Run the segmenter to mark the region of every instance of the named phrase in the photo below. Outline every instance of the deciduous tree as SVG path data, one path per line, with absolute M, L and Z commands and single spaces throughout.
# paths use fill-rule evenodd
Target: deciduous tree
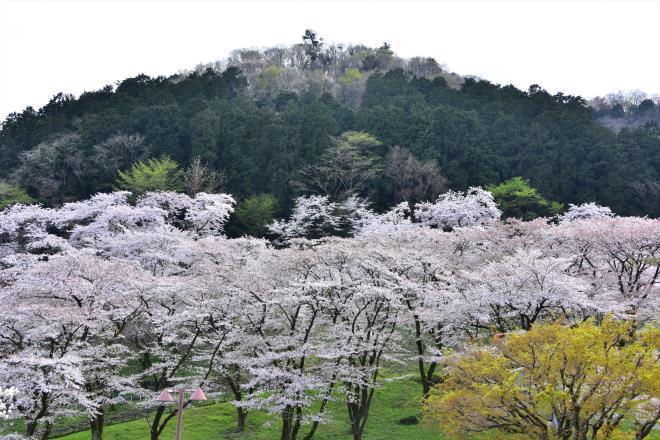
M 518 439 L 534 438 L 576 440 L 625 438 L 625 423 L 635 421 L 636 414 L 648 404 L 655 406 L 648 424 L 658 421 L 657 402 L 660 380 L 657 355 L 660 344 L 658 329 L 651 325 L 639 330 L 631 321 L 618 321 L 609 315 L 599 324 L 591 320 L 576 326 L 566 326 L 556 323 L 538 326 L 527 332 L 508 335 L 493 347 L 473 347 L 455 356 L 448 364 L 448 374 L 435 395 L 426 401 L 424 411 L 429 420 L 439 423 L 444 430 L 456 438 L 468 438 L 474 433 L 489 431 L 495 438 Z M 638 423 L 635 438 L 642 439 L 648 436 L 647 424 Z
M 294 183 L 301 191 L 328 196 L 334 201 L 343 199 L 351 195 L 359 195 L 366 196 L 372 190 L 372 186 L 382 171 L 381 161 L 376 151 L 383 143 L 367 133 L 350 131 L 343 134 L 339 137 L 334 139 L 332 144 L 324 153 L 318 165 L 308 165 L 300 171 L 301 178 Z
M 181 172 L 177 163 L 166 155 L 158 159 L 150 159 L 134 163 L 128 171 L 119 171 L 116 183 L 118 188 L 139 194 L 151 191 L 176 191 L 182 189 L 181 180 Z
M 525 220 L 529 220 L 539 217 L 546 217 L 558 214 L 562 211 L 563 207 L 560 203 L 547 200 L 522 177 L 515 177 L 498 185 L 488 186 L 486 188 L 492 195 L 502 213 L 505 218 L 519 218 Z
M 436 199 L 439 194 L 444 190 L 445 180 L 441 175 L 435 161 L 420 162 L 407 150 L 397 146 L 390 148 L 390 149 L 385 159 L 385 164 L 384 175 L 388 180 L 392 188 L 393 198 L 394 203 L 399 203 L 405 201 L 415 204 L 414 203 Z

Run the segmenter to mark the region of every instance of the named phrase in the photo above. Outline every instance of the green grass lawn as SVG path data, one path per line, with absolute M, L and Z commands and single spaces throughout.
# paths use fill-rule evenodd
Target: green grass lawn
M 383 387 L 377 390 L 371 414 L 364 435 L 365 440 L 418 440 L 438 440 L 442 438 L 438 429 L 419 424 L 413 425 L 401 425 L 398 420 L 406 417 L 415 416 L 421 420 L 421 386 L 414 376 L 385 383 Z M 279 417 L 259 411 L 254 411 L 250 413 L 246 432 L 239 434 L 233 432 L 235 425 L 235 408 L 231 405 L 224 403 L 189 409 L 184 412 L 183 440 L 204 440 L 221 439 L 270 440 L 279 438 Z M 320 426 L 314 438 L 320 440 L 352 440 L 344 402 L 339 399 L 330 406 L 331 421 Z M 108 440 L 149 440 L 149 432 L 147 422 L 143 419 L 106 427 L 104 438 Z M 60 438 L 68 440 L 90 440 L 90 432 L 81 432 Z M 168 426 L 161 438 L 165 440 L 174 439 L 175 419 Z M 307 430 L 301 430 L 305 435 Z
M 421 386 L 416 375 L 410 375 L 403 378 L 387 381 L 376 392 L 372 409 L 363 438 L 367 440 L 444 440 L 438 428 L 424 425 L 421 421 Z M 240 433 L 233 432 L 236 422 L 235 409 L 230 403 L 219 403 L 206 406 L 187 408 L 184 414 L 183 440 L 271 440 L 279 438 L 280 419 L 275 415 L 270 415 L 262 411 L 252 411 L 249 416 L 246 432 Z M 314 438 L 318 440 L 352 440 L 347 417 L 345 403 L 338 395 L 337 400 L 329 406 L 330 421 L 320 426 Z M 149 428 L 145 419 L 132 421 L 105 427 L 105 440 L 149 440 Z M 91 436 L 89 430 L 61 437 L 62 440 L 89 440 Z M 173 440 L 175 436 L 175 419 L 173 419 L 161 436 L 161 440 Z M 412 416 L 417 417 L 420 423 L 412 425 L 402 425 L 399 420 Z M 660 440 L 660 431 L 656 431 L 648 438 L 652 440 Z M 299 437 L 302 438 L 308 431 L 303 428 Z M 480 436 L 483 440 L 489 436 Z

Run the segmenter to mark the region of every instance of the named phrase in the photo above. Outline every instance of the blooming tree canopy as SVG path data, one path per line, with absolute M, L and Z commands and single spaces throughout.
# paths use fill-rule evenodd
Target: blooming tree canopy
M 136 198 L 127 192 L 101 194 L 56 208 L 14 205 L 0 212 L 0 302 L 14 312 L 0 316 L 0 383 L 14 391 L 4 397 L 4 414 L 26 419 L 26 435 L 49 435 L 57 418 L 86 413 L 95 439 L 102 439 L 105 410 L 130 395 L 151 409 L 150 440 L 157 440 L 177 410 L 151 400 L 162 388 L 203 385 L 211 396 L 227 396 L 236 407 L 238 431 L 243 429 L 251 409 L 263 409 L 281 419 L 281 439 L 310 438 L 328 417 L 328 402 L 345 398 L 353 439 L 361 440 L 379 386 L 383 362 L 415 362 L 420 373 L 422 395 L 427 399 L 446 354 L 469 343 L 563 319 L 574 324 L 609 313 L 645 323 L 657 318 L 660 310 L 660 219 L 612 217 L 606 209 L 587 205 L 572 207 L 559 223 L 543 220 L 498 222 L 500 214 L 488 192 L 473 187 L 465 193 L 445 193 L 434 203 L 416 203 L 413 218 L 406 202 L 380 214 L 373 211 L 366 200 L 354 196 L 337 203 L 324 196 L 300 197 L 290 218 L 269 225 L 276 242 L 246 237 L 230 240 L 221 234 L 235 203 L 230 195 L 197 193 L 194 197 L 172 192 L 145 193 Z
M 579 205 L 570 204 L 567 212 L 560 216 L 560 222 L 569 222 L 577 220 L 587 220 L 602 219 L 614 217 L 614 214 L 609 207 L 603 207 L 592 202 Z
M 464 192 L 449 191 L 440 195 L 436 202 L 432 203 L 428 202 L 416 203 L 415 208 L 415 218 L 424 225 L 444 229 L 480 225 L 491 225 L 500 220 L 501 212 L 497 207 L 491 193 L 479 187 L 473 187 Z

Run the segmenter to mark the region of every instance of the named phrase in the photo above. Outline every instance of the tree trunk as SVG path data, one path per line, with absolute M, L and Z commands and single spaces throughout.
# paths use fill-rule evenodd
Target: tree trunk
M 42 392 L 37 392 L 33 395 L 39 399 L 41 406 L 37 414 L 34 415 L 31 421 L 28 422 L 26 428 L 28 438 L 32 438 L 36 435 L 40 420 L 47 415 L 49 407 L 49 400 L 50 394 Z M 46 423 L 45 433 L 46 437 L 44 438 L 48 439 L 53 426 L 49 423 Z
M 43 432 L 41 436 L 41 440 L 49 440 L 53 425 L 49 422 L 46 422 L 46 425 Z
M 34 435 L 38 426 L 38 422 L 36 421 L 31 421 L 27 423 L 26 428 L 26 433 L 29 438 L 32 438 Z
M 240 384 L 240 370 L 237 370 L 235 378 L 230 375 L 226 375 L 226 380 L 228 384 L 231 389 L 235 399 L 238 402 L 242 401 L 242 390 Z M 245 429 L 246 422 L 248 414 L 248 408 L 236 406 L 237 416 L 237 423 L 236 432 L 243 432 Z
M 293 424 L 293 416 L 291 407 L 286 407 L 282 412 L 282 428 L 280 440 L 292 440 Z
M 646 438 L 652 431 L 655 425 L 654 423 L 647 423 L 640 427 L 640 428 L 636 434 L 635 440 L 642 440 Z
M 102 407 L 96 416 L 90 420 L 90 427 L 92 436 L 92 440 L 103 440 L 104 422 L 104 411 Z
M 362 440 L 362 437 L 364 425 L 360 423 L 355 423 L 357 424 L 352 424 L 351 428 L 353 436 L 353 440 Z
M 244 408 L 240 407 L 236 407 L 237 413 L 237 423 L 236 432 L 243 432 L 245 429 L 246 422 L 248 414 L 248 410 Z
M 150 440 L 159 440 L 160 430 L 160 422 L 163 414 L 165 410 L 165 406 L 159 406 L 157 409 L 150 427 Z
M 324 412 L 333 390 L 337 373 L 334 373 L 331 382 L 326 391 L 319 410 L 319 414 L 323 414 Z M 305 436 L 302 440 L 311 440 L 313 437 L 319 425 L 319 420 L 315 420 L 312 424 L 309 432 Z
M 420 357 L 418 364 L 422 384 L 423 392 L 423 398 L 424 400 L 428 398 L 430 394 L 432 389 L 435 385 L 433 381 L 433 375 L 437 366 L 437 362 L 431 362 L 428 367 L 428 370 L 426 370 L 425 365 L 422 359 Z
M 415 341 L 418 357 L 418 368 L 423 391 L 423 399 L 427 399 L 434 385 L 433 381 L 433 377 L 437 364 L 436 362 L 429 362 L 428 370 L 423 358 L 425 354 L 425 348 L 422 339 L 423 338 L 422 323 L 418 315 L 414 314 L 413 316 L 415 325 Z M 440 339 L 435 334 L 433 329 L 432 334 L 437 348 L 440 348 Z M 414 311 L 413 307 L 409 301 L 407 302 L 409 310 Z
M 422 341 L 422 337 L 421 324 L 419 319 L 417 315 L 412 315 L 414 316 L 416 345 L 418 356 L 418 368 L 423 389 L 423 398 L 426 398 L 430 392 L 430 387 L 428 379 L 426 373 L 425 366 L 423 358 L 424 354 L 424 347 Z M 411 308 L 410 303 L 409 304 L 409 308 Z
M 575 400 L 573 400 L 573 404 L 572 425 L 573 433 L 572 440 L 582 440 L 582 429 L 580 421 L 580 408 L 576 404 Z
M 350 422 L 352 435 L 354 440 L 361 440 L 362 436 L 362 431 L 363 423 L 362 425 L 363 415 L 363 407 L 361 403 L 349 402 L 348 405 L 349 418 Z

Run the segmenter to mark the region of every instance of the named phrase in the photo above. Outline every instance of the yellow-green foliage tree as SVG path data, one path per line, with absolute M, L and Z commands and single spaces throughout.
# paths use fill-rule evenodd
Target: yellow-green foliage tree
M 357 82 L 362 78 L 361 72 L 356 68 L 350 68 L 340 77 L 339 81 L 342 85 L 347 86 Z
M 525 220 L 531 220 L 535 218 L 555 215 L 560 213 L 563 209 L 563 205 L 557 202 L 545 199 L 538 191 L 538 190 L 530 185 L 529 181 L 520 177 L 515 177 L 497 185 L 492 185 L 485 187 L 491 193 L 502 213 L 504 218 L 519 218 Z
M 119 171 L 116 186 L 120 189 L 127 190 L 139 194 L 151 191 L 178 191 L 182 189 L 182 173 L 176 161 L 167 156 L 164 156 L 158 159 L 151 159 L 134 163 L 129 171 L 125 172 Z
M 270 194 L 254 195 L 249 197 L 239 204 L 235 211 L 235 216 L 237 221 L 240 225 L 243 233 L 257 237 L 264 236 L 268 231 L 266 224 L 272 223 L 277 208 L 278 200 Z
M 452 439 L 472 438 L 477 433 L 488 432 L 489 438 L 518 440 L 527 439 L 551 440 L 642 439 L 648 435 L 660 416 L 660 367 L 658 360 L 660 349 L 660 332 L 656 326 L 649 325 L 640 330 L 631 321 L 619 321 L 608 315 L 599 325 L 591 320 L 573 328 L 556 323 L 538 326 L 527 332 L 510 335 L 488 347 L 475 347 L 455 356 L 449 361 L 447 379 L 437 387 L 434 394 L 425 402 L 425 416 L 430 422 L 439 424 Z

